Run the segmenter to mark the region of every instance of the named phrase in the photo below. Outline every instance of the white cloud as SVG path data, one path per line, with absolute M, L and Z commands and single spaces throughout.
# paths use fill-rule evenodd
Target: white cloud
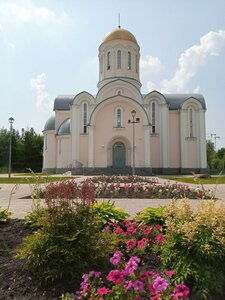
M 2 25 L 0 23 L 0 31 L 4 30 L 3 29 Z
M 53 104 L 47 91 L 46 88 L 45 81 L 46 83 L 46 76 L 44 72 L 43 72 L 30 80 L 30 85 L 32 89 L 36 91 L 36 104 L 38 108 L 42 108 L 50 110 L 52 110 L 52 106 Z
M 150 92 L 154 90 L 156 90 L 156 84 L 154 82 L 150 81 L 148 81 L 147 84 L 147 91 Z
M 184 53 L 182 53 L 179 59 L 177 70 L 176 70 L 174 75 L 171 79 L 167 80 L 168 79 L 161 81 L 162 87 L 161 92 L 165 93 L 168 92 L 187 92 L 188 88 L 188 85 L 190 81 L 196 74 L 202 65 L 206 64 L 208 56 L 218 56 L 225 45 L 225 31 L 220 30 L 216 32 L 211 31 L 206 34 L 200 38 L 200 44 L 194 45 L 186 50 Z
M 65 20 L 68 16 L 64 11 L 57 14 L 57 13 L 45 7 L 38 7 L 34 4 L 36 3 L 29 2 L 28 1 L 29 5 L 22 5 L 17 3 L 19 2 L 14 2 L 17 4 L 5 3 L 0 3 L 0 17 L 4 20 L 8 22 L 13 22 L 18 21 L 24 23 L 34 22 L 35 23 L 39 25 L 54 21 L 54 22 L 58 22 L 65 21 Z
M 13 49 L 15 48 L 15 44 L 11 42 L 9 42 L 7 43 L 10 48 Z
M 148 56 L 147 55 L 145 59 L 140 58 L 140 65 L 141 71 L 147 73 L 151 72 L 152 73 L 156 73 L 160 72 L 163 68 L 163 66 L 158 57 Z

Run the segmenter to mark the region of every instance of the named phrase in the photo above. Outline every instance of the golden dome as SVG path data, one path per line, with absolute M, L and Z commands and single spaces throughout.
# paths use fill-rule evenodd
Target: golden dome
M 107 34 L 103 40 L 102 43 L 104 43 L 113 40 L 127 40 L 133 42 L 137 44 L 137 40 L 136 39 L 132 33 L 125 29 L 119 28 L 117 28 Z

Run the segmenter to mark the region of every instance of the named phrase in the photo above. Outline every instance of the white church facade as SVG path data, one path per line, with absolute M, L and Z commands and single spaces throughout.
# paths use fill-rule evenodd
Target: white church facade
M 193 172 L 201 173 L 207 169 L 206 152 L 205 117 L 206 106 L 204 98 L 201 94 L 163 94 L 155 90 L 147 94 L 142 94 L 139 74 L 140 48 L 134 35 L 125 29 L 117 28 L 105 36 L 99 48 L 99 74 L 98 91 L 96 96 L 84 91 L 76 95 L 64 95 L 56 97 L 54 104 L 54 115 L 46 123 L 44 127 L 43 171 L 53 173 L 59 173 L 71 170 L 73 174 L 124 174 L 133 173 L 142 175 L 161 174 L 180 174 Z

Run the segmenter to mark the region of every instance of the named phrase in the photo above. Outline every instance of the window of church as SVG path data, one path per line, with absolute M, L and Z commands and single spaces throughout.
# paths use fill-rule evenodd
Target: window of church
M 194 128 L 195 126 L 194 121 L 195 115 L 195 111 L 193 107 L 189 107 L 188 110 L 188 135 L 191 139 L 192 138 L 195 136 Z
M 151 104 L 151 132 L 152 134 L 156 134 L 156 104 L 157 103 L 153 102 Z
M 101 56 L 100 61 L 100 71 L 102 74 L 103 70 L 103 56 Z
M 123 109 L 121 107 L 117 107 L 115 111 L 115 126 L 116 128 L 120 128 L 123 127 L 123 113 L 122 115 Z
M 107 52 L 107 70 L 111 69 L 110 68 L 110 52 Z
M 45 138 L 44 142 L 45 146 L 45 150 L 47 150 L 47 134 L 45 134 Z
M 83 104 L 83 133 L 86 134 L 87 132 L 88 116 L 88 106 L 86 102 L 84 103 Z
M 117 69 L 121 69 L 121 50 L 118 50 L 117 53 Z
M 131 53 L 132 52 L 128 51 L 128 69 L 131 70 Z
M 138 74 L 138 58 L 136 54 L 135 59 L 136 74 L 137 72 Z

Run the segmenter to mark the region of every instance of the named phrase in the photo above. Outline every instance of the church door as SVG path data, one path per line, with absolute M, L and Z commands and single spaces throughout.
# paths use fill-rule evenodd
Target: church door
M 118 142 L 114 144 L 113 149 L 113 167 L 116 168 L 121 168 L 125 167 L 125 146 L 122 142 Z

